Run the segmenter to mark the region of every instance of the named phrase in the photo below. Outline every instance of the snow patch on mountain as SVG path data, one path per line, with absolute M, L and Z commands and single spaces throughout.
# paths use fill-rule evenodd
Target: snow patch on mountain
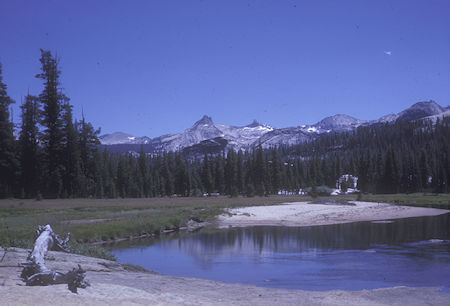
M 289 128 L 284 128 L 276 129 L 270 132 L 265 134 L 253 143 L 253 146 L 257 146 L 260 142 L 263 148 L 268 148 L 281 145 L 293 145 L 305 142 L 314 139 L 317 135 L 316 133 L 308 132 L 308 128 L 304 127 L 293 127 Z
M 398 114 L 390 114 L 383 116 L 376 121 L 373 122 L 375 123 L 389 123 L 393 122 L 397 120 L 399 116 Z
M 221 125 L 217 125 L 218 129 L 222 131 L 224 135 L 223 137 L 229 141 L 230 146 L 237 150 L 242 149 L 247 149 L 258 139 L 263 135 L 274 130 L 274 128 L 270 126 L 261 124 L 255 120 L 251 124 L 241 127 L 235 126 Z
M 141 137 L 137 137 L 126 133 L 120 132 L 116 132 L 111 134 L 106 134 L 99 137 L 100 143 L 104 145 L 123 144 L 147 144 L 149 143 L 151 139 L 150 138 L 145 136 Z
M 438 119 L 441 120 L 445 117 L 449 117 L 450 115 L 450 109 L 448 109 L 446 108 L 442 113 L 430 116 L 423 118 L 426 120 L 431 120 L 434 124 Z

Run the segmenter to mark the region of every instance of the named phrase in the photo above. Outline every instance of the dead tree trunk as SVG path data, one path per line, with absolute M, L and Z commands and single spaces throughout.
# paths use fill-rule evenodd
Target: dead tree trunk
M 66 239 L 62 239 L 55 233 L 54 233 L 50 225 L 39 226 L 36 233 L 37 237 L 34 247 L 27 259 L 27 262 L 23 264 L 24 267 L 22 271 L 21 276 L 27 286 L 44 286 L 54 284 L 68 284 L 68 289 L 77 294 L 77 288 L 86 288 L 89 284 L 84 280 L 85 272 L 80 265 L 72 270 L 65 273 L 48 269 L 45 265 L 45 261 L 44 257 L 49 250 L 56 250 L 68 252 L 68 248 L 67 243 L 71 234 L 69 232 L 65 238 Z

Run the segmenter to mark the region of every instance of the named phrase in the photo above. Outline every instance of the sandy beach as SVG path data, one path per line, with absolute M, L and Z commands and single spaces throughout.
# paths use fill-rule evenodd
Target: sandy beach
M 419 207 L 400 206 L 383 203 L 369 202 L 361 202 L 353 201 L 354 205 L 328 204 L 310 204 L 306 202 L 301 202 L 289 203 L 278 205 L 245 207 L 232 209 L 228 209 L 226 214 L 219 216 L 217 226 L 222 227 L 235 226 L 235 227 L 264 225 L 285 226 L 310 226 L 336 224 L 353 222 L 366 221 L 386 220 L 404 218 L 426 216 L 434 216 L 450 212 L 449 210 Z

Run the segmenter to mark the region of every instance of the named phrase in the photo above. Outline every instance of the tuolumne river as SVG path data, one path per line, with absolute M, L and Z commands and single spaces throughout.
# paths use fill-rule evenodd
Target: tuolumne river
M 194 233 L 178 233 L 164 236 L 160 239 L 153 239 L 123 242 L 111 246 L 112 251 L 120 262 L 139 265 L 162 274 L 177 276 L 201 278 L 232 283 L 243 283 L 269 287 L 310 290 L 359 290 L 398 286 L 426 287 L 442 287 L 443 291 L 450 292 L 450 213 L 438 216 L 401 219 L 386 221 L 362 222 L 334 225 L 303 227 L 257 227 L 216 229 L 206 228 Z

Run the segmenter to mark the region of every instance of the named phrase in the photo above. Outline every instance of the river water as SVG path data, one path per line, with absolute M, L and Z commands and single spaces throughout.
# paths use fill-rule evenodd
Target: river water
M 178 276 L 201 278 L 232 283 L 244 283 L 269 287 L 312 290 L 358 290 L 397 286 L 441 286 L 443 291 L 450 292 L 450 213 L 441 216 L 412 218 L 377 222 L 362 222 L 334 225 L 307 227 L 258 227 L 218 229 L 203 229 L 195 233 L 179 233 L 166 236 L 162 239 L 154 239 L 124 242 L 111 246 L 112 251 L 120 262 L 139 265 L 162 274 Z

